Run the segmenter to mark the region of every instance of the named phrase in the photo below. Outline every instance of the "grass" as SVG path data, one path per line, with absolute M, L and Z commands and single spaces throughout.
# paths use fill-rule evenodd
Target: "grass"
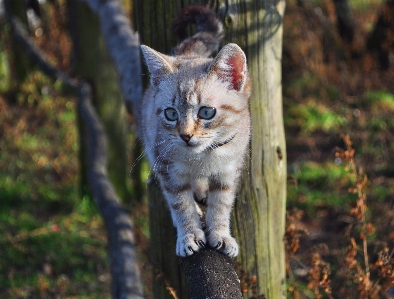
M 316 213 L 316 210 L 322 207 L 332 206 L 333 207 L 347 207 L 355 197 L 347 193 L 347 188 L 351 183 L 349 178 L 345 175 L 346 171 L 342 165 L 336 165 L 333 163 L 326 163 L 320 164 L 315 162 L 307 161 L 300 164 L 293 164 L 293 171 L 290 172 L 291 180 L 296 182 L 296 184 L 289 184 L 287 203 L 288 207 L 296 206 L 305 210 L 310 214 Z M 333 188 L 333 186 L 338 186 L 337 188 Z
M 347 124 L 346 118 L 337 113 L 333 112 L 329 107 L 321 103 L 319 103 L 313 99 L 309 99 L 304 105 L 300 106 L 293 106 L 289 108 L 288 112 L 284 118 L 286 126 L 298 127 L 302 134 L 307 135 L 317 131 L 330 132 L 342 130 Z
M 21 87 L 21 91 L 15 96 L 16 102 L 13 103 L 0 96 L 1 111 L 0 116 L 1 127 L 0 132 L 1 137 L 0 174 L 0 244 L 2 259 L 0 266 L 0 298 L 109 298 L 109 268 L 106 250 L 106 237 L 101 218 L 91 200 L 87 198 L 81 200 L 79 191 L 78 140 L 76 124 L 75 99 L 60 96 L 59 89 L 54 88 L 51 82 L 39 73 L 32 73 Z
M 394 112 L 394 94 L 391 93 L 386 91 L 380 90 L 376 90 L 374 91 L 369 91 L 366 96 L 367 101 L 369 102 L 374 112 L 385 111 L 390 112 Z

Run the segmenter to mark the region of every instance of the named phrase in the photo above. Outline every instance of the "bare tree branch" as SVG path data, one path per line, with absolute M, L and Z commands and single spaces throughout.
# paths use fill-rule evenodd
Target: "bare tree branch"
M 142 86 L 139 41 L 138 35 L 134 33 L 128 18 L 119 0 L 80 0 L 87 3 L 92 10 L 96 12 L 99 17 L 103 35 L 107 45 L 108 50 L 115 64 L 120 80 L 120 85 L 128 111 L 133 112 L 137 111 L 142 97 Z
M 26 30 L 22 24 L 12 13 L 10 9 L 9 2 L 11 0 L 5 0 L 4 3 L 7 21 L 10 23 L 12 32 L 15 38 L 20 45 L 24 48 L 26 53 L 34 63 L 38 66 L 41 71 L 49 77 L 55 80 L 59 80 L 72 89 L 77 90 L 78 86 L 77 80 L 71 78 L 65 73 L 58 69 L 54 66 L 45 58 L 45 54 L 37 47 L 28 34 Z
M 88 184 L 105 223 L 107 231 L 111 264 L 112 284 L 112 298 L 143 299 L 139 270 L 137 267 L 137 260 L 134 237 L 132 231 L 132 224 L 129 216 L 122 207 L 118 198 L 108 178 L 107 171 L 107 139 L 102 125 L 100 122 L 96 112 L 91 103 L 91 92 L 88 85 L 82 83 L 79 93 L 79 111 L 84 124 L 83 129 L 85 130 L 84 135 L 88 137 L 85 141 L 87 157 L 87 172 Z
M 112 280 L 112 294 L 113 298 L 142 299 L 143 297 L 139 270 L 136 263 L 137 259 L 136 254 L 134 236 L 132 230 L 132 223 L 129 216 L 122 207 L 116 194 L 108 178 L 107 171 L 107 140 L 101 123 L 91 103 L 91 94 L 89 85 L 83 82 L 79 82 L 58 69 L 49 63 L 42 52 L 34 43 L 30 38 L 23 27 L 17 19 L 13 17 L 8 5 L 8 1 L 5 1 L 5 5 L 7 17 L 16 38 L 25 49 L 32 61 L 37 64 L 41 71 L 54 80 L 61 80 L 62 83 L 78 92 L 79 98 L 78 104 L 81 117 L 84 124 L 85 136 L 89 136 L 86 141 L 87 169 L 88 183 L 96 203 L 104 220 L 107 231 L 110 257 Z

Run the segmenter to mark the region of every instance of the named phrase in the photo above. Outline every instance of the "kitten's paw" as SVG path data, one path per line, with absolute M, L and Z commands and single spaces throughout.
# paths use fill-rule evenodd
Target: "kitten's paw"
M 235 257 L 238 255 L 239 249 L 238 245 L 235 239 L 229 235 L 227 234 L 220 234 L 216 232 L 211 232 L 208 237 L 208 242 L 210 246 L 218 251 L 227 255 L 231 257 Z
M 205 248 L 206 240 L 204 232 L 200 229 L 196 229 L 193 233 L 188 233 L 184 235 L 178 236 L 177 241 L 176 250 L 176 254 L 179 256 L 188 256 L 198 251 L 202 248 Z

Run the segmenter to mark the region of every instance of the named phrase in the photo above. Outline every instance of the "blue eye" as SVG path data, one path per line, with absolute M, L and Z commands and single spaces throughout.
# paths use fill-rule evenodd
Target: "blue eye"
M 199 118 L 208 120 L 213 118 L 214 117 L 216 113 L 216 109 L 212 107 L 201 107 L 198 113 L 198 116 Z
M 167 120 L 171 121 L 175 121 L 178 120 L 178 115 L 177 111 L 173 108 L 166 108 L 164 111 L 165 116 Z

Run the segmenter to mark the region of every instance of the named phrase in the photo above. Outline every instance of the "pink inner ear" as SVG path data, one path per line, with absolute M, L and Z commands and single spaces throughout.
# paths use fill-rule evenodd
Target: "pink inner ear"
M 229 70 L 229 74 L 231 78 L 231 82 L 233 87 L 236 91 L 241 89 L 244 78 L 244 61 L 241 55 L 236 54 L 230 57 L 229 58 L 227 62 L 231 69 Z

